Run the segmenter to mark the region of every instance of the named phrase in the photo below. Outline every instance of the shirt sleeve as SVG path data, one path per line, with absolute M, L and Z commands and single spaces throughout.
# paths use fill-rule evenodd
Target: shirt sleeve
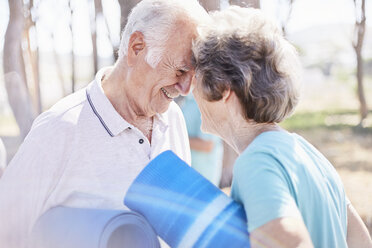
M 301 218 L 301 216 L 289 188 L 290 186 L 286 178 L 284 169 L 277 160 L 270 155 L 262 153 L 255 153 L 239 157 L 234 166 L 234 173 L 232 197 L 243 204 L 247 216 L 248 228 L 249 232 L 275 219 L 283 217 L 292 217 Z
M 42 125 L 34 128 L 26 138 L 4 173 L 0 181 L 0 247 L 14 248 L 24 247 L 29 243 L 30 233 L 34 224 L 40 215 L 44 212 L 45 204 L 51 192 L 59 180 L 63 166 L 61 162 L 64 155 L 63 152 L 63 134 L 58 137 L 50 135 L 51 129 L 45 127 L 50 125 Z

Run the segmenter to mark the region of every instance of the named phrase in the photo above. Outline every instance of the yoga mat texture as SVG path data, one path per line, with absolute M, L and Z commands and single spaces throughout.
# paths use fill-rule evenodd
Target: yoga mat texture
M 243 207 L 234 201 L 197 172 L 178 157 L 172 151 L 166 151 L 159 155 L 147 165 L 134 181 L 128 190 L 124 200 L 126 206 L 144 216 L 163 240 L 172 247 L 190 248 L 195 247 L 199 248 L 204 247 L 218 248 L 232 247 L 236 248 L 243 247 L 250 247 L 245 214 Z
M 131 211 L 96 209 L 71 208 L 65 207 L 57 207 L 47 211 L 44 215 L 40 217 L 33 230 L 32 237 L 32 247 L 37 248 L 132 248 L 160 248 L 157 236 L 152 228 L 142 216 Z

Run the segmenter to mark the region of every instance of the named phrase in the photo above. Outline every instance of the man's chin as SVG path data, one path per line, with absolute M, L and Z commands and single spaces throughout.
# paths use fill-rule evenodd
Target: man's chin
M 158 108 L 156 112 L 159 114 L 165 113 L 169 108 L 171 102 L 166 103 L 162 104 L 162 106 Z

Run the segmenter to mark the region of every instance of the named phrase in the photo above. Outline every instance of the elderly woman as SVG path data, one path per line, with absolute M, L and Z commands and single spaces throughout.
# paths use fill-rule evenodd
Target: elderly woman
M 202 130 L 219 136 L 235 149 L 239 156 L 234 166 L 231 196 L 244 205 L 248 221 L 248 230 L 251 234 L 252 247 L 348 247 L 371 247 L 371 240 L 365 226 L 347 198 L 340 178 L 330 162 L 301 136 L 283 130 L 278 124 L 292 113 L 299 100 L 298 77 L 300 68 L 295 50 L 282 36 L 278 28 L 257 10 L 231 7 L 227 10 L 212 14 L 213 24 L 201 30 L 200 38 L 194 43 L 193 52 L 196 71 L 194 95 L 202 114 Z

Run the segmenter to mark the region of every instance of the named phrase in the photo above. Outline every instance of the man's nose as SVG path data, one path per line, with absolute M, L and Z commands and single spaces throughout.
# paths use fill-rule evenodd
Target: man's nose
M 185 96 L 186 95 L 190 92 L 192 80 L 194 74 L 192 73 L 188 73 L 187 76 L 186 76 L 176 84 L 176 88 L 180 93 L 180 94 Z

